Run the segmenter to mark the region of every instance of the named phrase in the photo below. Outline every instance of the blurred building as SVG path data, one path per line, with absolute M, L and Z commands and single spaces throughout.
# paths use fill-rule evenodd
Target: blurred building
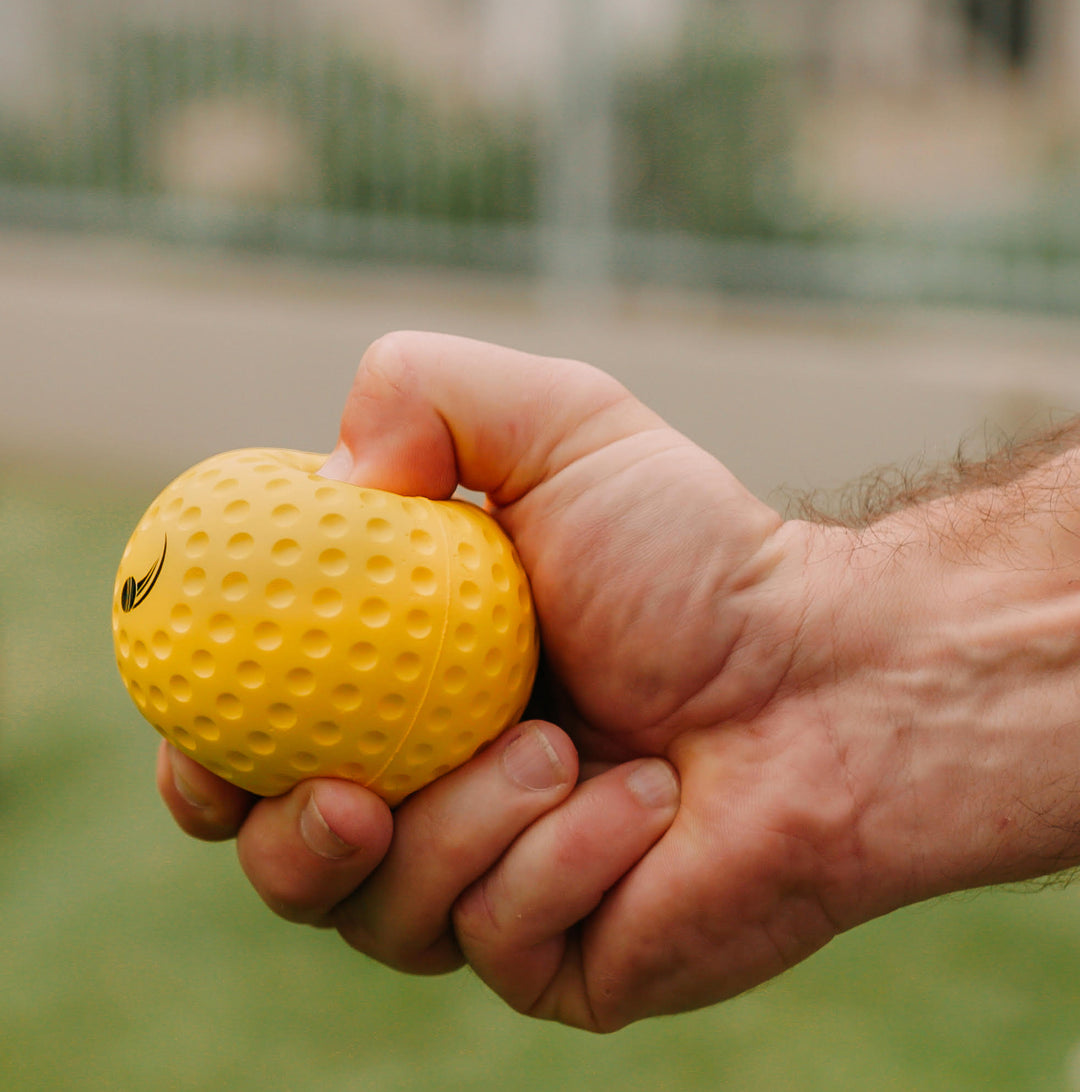
M 1038 203 L 1047 186 L 1080 169 L 1080 0 L 753 0 L 743 6 L 760 36 L 790 60 L 801 90 L 799 167 L 805 184 L 830 205 L 848 212 L 932 220 L 1003 215 Z
M 0 6 L 0 100 L 9 105 L 46 79 L 57 58 L 56 43 L 68 31 L 134 22 L 158 26 L 244 26 L 292 34 L 329 29 L 338 39 L 366 52 L 392 57 L 398 67 L 409 68 L 419 77 L 441 82 L 451 92 L 460 85 L 505 95 L 544 88 L 558 73 L 560 48 L 568 25 L 581 25 L 580 10 L 597 25 L 597 35 L 611 40 L 616 49 L 638 50 L 644 42 L 658 47 L 675 36 L 693 0 L 457 0 L 225 0 L 6 0 Z
M 1052 208 L 1042 233 L 1057 248 L 1069 223 L 1074 251 L 1080 254 L 1080 222 L 1071 193 L 1080 174 L 1080 0 L 392 0 L 0 0 L 0 186 L 21 216 L 27 189 L 124 197 L 133 193 L 299 209 L 326 206 L 422 221 L 475 219 L 479 226 L 536 222 L 639 229 L 659 235 L 821 238 L 828 231 L 902 239 L 951 245 L 942 228 L 958 229 L 962 247 L 977 233 L 993 248 L 1003 232 L 1028 230 L 1033 210 Z M 638 247 L 641 267 L 682 269 L 691 263 L 653 239 Z M 260 82 L 236 61 L 238 36 L 262 49 Z M 703 217 L 733 195 L 754 214 Z M 624 214 L 639 175 L 653 186 L 634 208 L 654 216 Z M 564 101 L 550 132 L 534 122 L 561 95 Z M 630 114 L 650 136 L 643 153 L 628 134 Z M 714 70 L 696 83 L 692 67 L 704 57 Z M 131 42 L 131 29 L 150 28 L 153 44 Z M 551 209 L 583 209 L 563 223 Z

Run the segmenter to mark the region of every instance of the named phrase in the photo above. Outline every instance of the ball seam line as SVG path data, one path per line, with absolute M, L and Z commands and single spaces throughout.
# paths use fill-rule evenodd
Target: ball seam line
M 423 501 L 428 508 L 442 540 L 442 554 L 445 559 L 445 594 L 443 600 L 443 616 L 438 645 L 431 662 L 432 666 L 410 723 L 401 736 L 397 746 L 374 775 L 365 784 L 365 788 L 375 784 L 391 766 L 407 743 L 425 707 L 439 667 L 445 647 L 448 632 L 451 609 L 451 589 L 452 563 L 447 535 L 447 530 L 430 500 L 426 498 L 414 498 Z

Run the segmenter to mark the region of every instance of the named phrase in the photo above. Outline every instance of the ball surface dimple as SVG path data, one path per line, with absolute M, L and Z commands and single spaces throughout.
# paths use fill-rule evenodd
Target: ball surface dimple
M 327 481 L 316 474 L 324 456 L 272 449 L 254 449 L 215 456 L 175 479 L 149 507 L 124 551 L 114 590 L 113 631 L 118 667 L 135 705 L 160 733 L 219 776 L 259 795 L 279 795 L 304 777 L 331 776 L 358 781 L 393 803 L 461 763 L 521 716 L 533 684 L 538 658 L 537 622 L 527 579 L 513 547 L 494 520 L 470 503 L 412 498 Z

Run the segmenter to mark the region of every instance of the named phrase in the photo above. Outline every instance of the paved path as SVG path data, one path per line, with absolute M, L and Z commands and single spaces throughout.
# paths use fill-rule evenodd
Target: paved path
M 603 299 L 556 298 L 525 285 L 451 274 L 342 270 L 156 250 L 145 245 L 0 234 L 0 452 L 18 461 L 68 459 L 87 472 L 154 484 L 203 456 L 233 446 L 265 444 L 327 450 L 334 442 L 340 406 L 363 347 L 382 332 L 403 326 L 451 331 L 533 350 L 588 359 L 614 373 L 682 430 L 720 456 L 756 492 L 767 496 L 779 486 L 831 488 L 876 465 L 949 454 L 963 434 L 980 435 L 986 423 L 1011 430 L 1053 409 L 1080 411 L 1080 324 L 976 315 L 912 314 L 740 303 L 720 298 L 638 293 Z

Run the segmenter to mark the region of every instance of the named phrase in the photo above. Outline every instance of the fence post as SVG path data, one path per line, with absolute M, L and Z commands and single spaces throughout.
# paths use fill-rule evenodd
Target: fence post
M 613 33 L 600 0 L 553 0 L 554 12 L 549 24 L 556 38 L 557 56 L 540 177 L 541 276 L 550 285 L 601 290 L 610 284 L 612 270 L 615 110 Z

